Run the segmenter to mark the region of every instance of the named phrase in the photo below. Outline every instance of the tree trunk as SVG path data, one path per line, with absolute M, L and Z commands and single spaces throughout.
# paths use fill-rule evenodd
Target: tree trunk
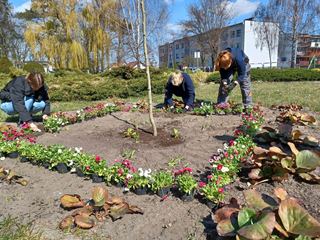
M 141 0 L 142 15 L 143 23 L 142 22 L 143 28 L 143 37 L 144 51 L 146 63 L 146 70 L 148 82 L 148 88 L 149 106 L 149 119 L 151 124 L 153 128 L 153 135 L 156 136 L 157 136 L 157 131 L 155 123 L 153 118 L 152 105 L 152 99 L 151 86 L 151 82 L 149 68 L 149 62 L 147 48 L 146 29 L 145 11 L 144 6 L 144 0 Z

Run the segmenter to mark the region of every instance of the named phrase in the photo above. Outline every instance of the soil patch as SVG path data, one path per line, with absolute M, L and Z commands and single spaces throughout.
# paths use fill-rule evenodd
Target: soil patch
M 147 195 L 138 196 L 131 192 L 127 192 L 122 188 L 107 186 L 103 183 L 94 183 L 89 179 L 80 178 L 71 173 L 62 174 L 26 163 L 20 163 L 18 159 L 7 159 L 0 164 L 11 169 L 22 175 L 28 182 L 28 186 L 0 184 L 0 202 L 3 216 L 10 214 L 11 216 L 34 220 L 36 224 L 52 229 L 56 229 L 60 221 L 71 213 L 61 208 L 60 203 L 60 197 L 65 194 L 79 194 L 85 200 L 90 200 L 91 192 L 95 187 L 105 187 L 112 196 L 123 197 L 129 204 L 138 206 L 145 211 L 145 215 L 126 215 L 121 219 L 114 222 L 110 219 L 100 223 L 92 229 L 81 233 L 83 239 L 99 238 L 106 239 L 187 239 L 193 235 L 197 240 L 214 239 L 215 225 L 212 220 L 211 215 L 212 211 L 206 205 L 204 200 L 198 195 L 193 202 L 183 202 L 175 192 L 164 201 L 151 193 Z M 196 177 L 200 180 L 204 179 L 210 169 L 208 160 L 218 149 L 223 147 L 223 143 L 234 139 L 234 131 L 241 123 L 241 117 L 236 115 L 226 116 L 211 116 L 179 115 L 159 113 L 154 115 L 158 131 L 158 137 L 152 136 L 152 128 L 147 114 L 122 112 L 117 112 L 110 115 L 62 128 L 61 132 L 52 134 L 44 132 L 34 134 L 37 138 L 37 142 L 48 145 L 61 144 L 69 148 L 82 147 L 85 152 L 100 156 L 105 159 L 108 165 L 113 165 L 115 159 L 121 159 L 125 151 L 130 152 L 135 150 L 131 165 L 137 168 L 141 167 L 144 169 L 151 168 L 152 172 L 159 171 L 160 167 L 165 168 L 171 158 L 183 157 L 180 163 L 173 167 L 177 170 L 187 164 L 194 172 Z M 320 184 L 311 184 L 291 177 L 282 183 L 265 183 L 255 186 L 257 190 L 275 197 L 273 193 L 273 187 L 282 187 L 291 195 L 302 200 L 309 213 L 320 222 Z M 231 188 L 226 199 L 234 197 L 243 202 L 243 190 L 248 188 L 248 179 L 244 177 L 230 185 Z M 264 126 L 276 127 L 280 124 L 274 120 L 280 111 L 263 108 L 267 113 Z M 295 126 L 294 129 L 298 129 L 303 133 L 320 139 L 319 126 Z M 134 125 L 138 123 L 139 144 L 133 138 L 129 139 L 125 138 L 124 133 L 129 127 L 135 129 Z M 179 138 L 172 138 L 173 129 L 177 129 L 179 133 Z M 318 119 L 318 114 L 310 113 Z M 36 124 L 43 129 L 41 123 Z M 318 147 L 313 149 L 320 151 Z M 299 150 L 304 147 L 300 145 Z

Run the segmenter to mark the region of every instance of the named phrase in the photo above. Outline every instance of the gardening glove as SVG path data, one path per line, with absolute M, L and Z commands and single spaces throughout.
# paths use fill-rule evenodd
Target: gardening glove
M 224 93 L 229 93 L 235 88 L 237 84 L 234 82 L 232 83 L 228 86 L 226 88 L 226 92 Z
M 222 81 L 223 87 L 222 88 L 222 92 L 223 94 L 227 93 L 227 89 L 228 87 L 227 83 L 227 79 L 223 79 Z
M 177 114 L 177 112 L 175 108 L 172 108 L 171 111 L 172 113 Z
M 188 109 L 186 108 L 184 108 L 182 112 L 183 114 L 187 113 Z

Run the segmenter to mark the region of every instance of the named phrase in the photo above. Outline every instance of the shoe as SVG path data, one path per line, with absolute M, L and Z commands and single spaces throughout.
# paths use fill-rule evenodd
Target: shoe
M 17 126 L 20 127 L 21 127 L 22 123 L 23 123 L 20 117 L 17 123 Z

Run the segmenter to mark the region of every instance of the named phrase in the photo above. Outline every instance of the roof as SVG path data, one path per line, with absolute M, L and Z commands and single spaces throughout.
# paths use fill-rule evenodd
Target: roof
M 127 62 L 123 61 L 122 62 L 121 61 L 119 65 L 121 65 L 119 66 L 126 65 L 126 63 Z M 112 66 L 113 67 L 117 67 L 118 66 L 117 63 L 113 63 Z
M 130 62 L 126 65 L 132 66 L 133 67 L 137 65 L 137 61 L 133 61 L 135 62 Z

